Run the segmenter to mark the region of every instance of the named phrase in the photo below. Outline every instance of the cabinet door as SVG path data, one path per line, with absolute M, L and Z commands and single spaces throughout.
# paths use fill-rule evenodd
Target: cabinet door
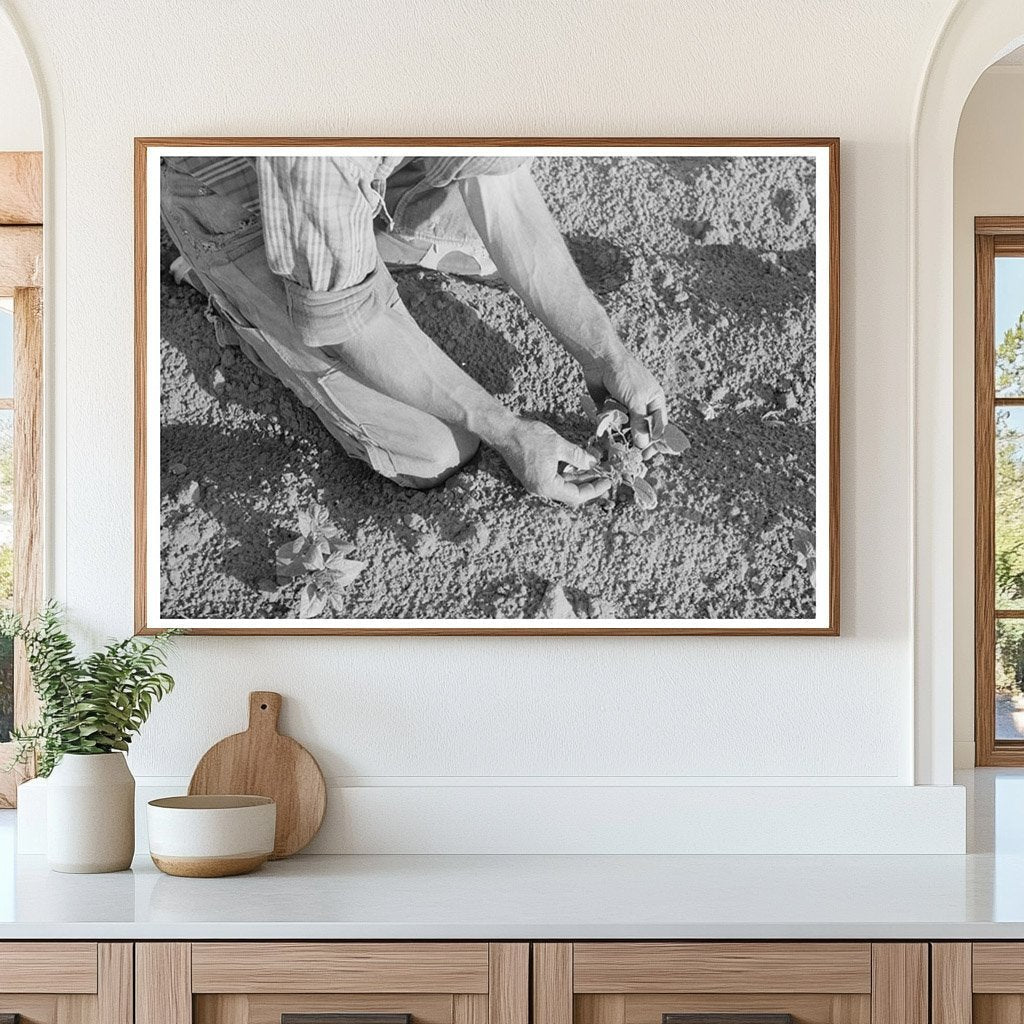
M 1024 1020 L 1024 942 L 977 942 L 971 943 L 933 943 L 933 1003 L 935 1024 L 1017 1024 Z
M 132 1024 L 132 945 L 126 943 L 55 942 L 0 942 L 0 1019 L 7 1024 Z
M 141 943 L 136 947 L 137 1024 L 529 1024 L 529 946 L 522 943 L 405 942 L 401 943 Z
M 534 946 L 534 1024 L 928 1024 L 928 952 L 925 944 L 738 942 L 613 942 L 605 943 L 540 943 Z

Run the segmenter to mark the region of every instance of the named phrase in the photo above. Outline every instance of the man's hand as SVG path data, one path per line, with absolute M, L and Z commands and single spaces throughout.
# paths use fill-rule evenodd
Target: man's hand
M 492 443 L 515 475 L 530 493 L 575 507 L 599 497 L 609 490 L 611 482 L 607 479 L 578 483 L 565 480 L 560 471 L 562 464 L 581 470 L 587 470 L 596 467 L 597 459 L 579 447 L 570 443 L 549 427 L 539 422 L 519 419 L 504 439 Z
M 644 450 L 661 436 L 667 423 L 666 400 L 664 391 L 655 378 L 637 358 L 623 348 L 618 352 L 586 364 L 583 368 L 588 390 L 599 410 L 609 396 L 627 408 L 630 418 L 631 437 L 635 446 Z

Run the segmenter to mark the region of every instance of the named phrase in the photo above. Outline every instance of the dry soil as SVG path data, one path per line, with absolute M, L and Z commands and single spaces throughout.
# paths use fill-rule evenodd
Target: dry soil
M 163 616 L 185 619 L 297 617 L 302 579 L 280 586 L 275 578 L 275 549 L 296 535 L 299 512 L 320 505 L 357 546 L 353 556 L 367 565 L 345 593 L 341 615 L 347 618 L 530 618 L 542 613 L 543 595 L 559 583 L 578 617 L 646 618 L 800 618 L 814 615 L 814 583 L 802 531 L 813 530 L 815 501 L 815 236 L 813 163 L 794 157 L 694 158 L 557 158 L 538 159 L 533 170 L 589 286 L 598 294 L 626 343 L 664 383 L 672 418 L 692 442 L 684 457 L 661 460 L 651 475 L 661 501 L 650 513 L 633 507 L 625 490 L 615 505 L 596 504 L 574 511 L 529 497 L 493 452 L 485 450 L 442 490 L 404 491 L 343 454 L 313 414 L 233 347 L 220 348 L 202 296 L 167 273 L 173 252 L 165 240 L 162 256 L 161 555 Z M 542 419 L 573 440 L 585 440 L 590 428 L 579 404 L 584 388 L 579 369 L 508 289 L 428 273 L 395 275 L 408 308 L 426 332 L 485 387 L 522 415 Z

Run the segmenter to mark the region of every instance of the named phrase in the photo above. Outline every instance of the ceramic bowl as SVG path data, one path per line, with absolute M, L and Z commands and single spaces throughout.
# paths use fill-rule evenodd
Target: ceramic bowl
M 247 873 L 261 866 L 273 852 L 275 838 L 276 805 L 271 798 L 245 795 L 205 795 L 161 798 L 149 802 L 147 812 L 150 850 L 153 863 L 166 874 L 188 877 L 223 877 Z

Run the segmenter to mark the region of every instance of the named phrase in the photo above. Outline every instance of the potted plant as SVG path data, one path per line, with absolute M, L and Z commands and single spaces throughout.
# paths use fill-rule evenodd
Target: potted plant
M 134 853 L 134 779 L 123 756 L 133 736 L 151 714 L 152 706 L 173 688 L 173 678 L 162 670 L 173 630 L 151 638 L 132 638 L 113 642 L 83 658 L 76 656 L 73 643 L 63 625 L 58 607 L 50 602 L 37 618 L 26 624 L 13 612 L 0 612 L 0 635 L 22 641 L 40 707 L 39 720 L 11 733 L 18 750 L 12 766 L 35 757 L 38 776 L 47 777 L 47 859 L 52 870 L 77 873 L 119 871 L 129 867 Z

